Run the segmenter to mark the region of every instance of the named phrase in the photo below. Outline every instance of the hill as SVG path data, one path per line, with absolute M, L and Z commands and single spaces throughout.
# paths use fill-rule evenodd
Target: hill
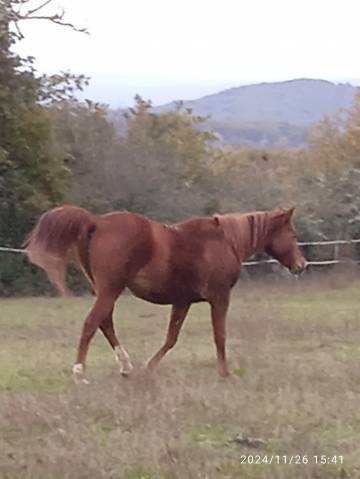
M 194 113 L 201 115 L 210 116 L 209 125 L 220 134 L 223 142 L 235 145 L 242 145 L 264 147 L 289 146 L 296 147 L 305 143 L 310 128 L 327 114 L 333 114 L 341 108 L 348 108 L 352 103 L 357 88 L 347 83 L 336 84 L 325 80 L 299 79 L 289 81 L 248 85 L 229 89 L 191 101 L 184 101 L 184 107 L 193 109 Z M 156 111 L 165 111 L 173 109 L 176 101 L 156 108 Z

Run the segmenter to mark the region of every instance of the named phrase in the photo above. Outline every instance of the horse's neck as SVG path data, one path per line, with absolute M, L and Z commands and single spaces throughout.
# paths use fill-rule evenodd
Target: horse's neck
M 234 214 L 223 215 L 222 221 L 224 233 L 228 243 L 231 247 L 240 264 L 252 255 L 251 240 L 251 234 L 250 230 L 248 226 L 248 222 L 246 215 Z
M 268 212 L 257 212 L 254 216 L 254 220 L 252 223 L 252 233 L 253 243 L 252 247 L 253 251 L 252 254 L 263 251 L 268 238 L 269 233 L 270 231 L 271 217 Z
M 254 254 L 263 250 L 266 239 L 266 235 L 268 228 L 269 219 L 267 213 L 255 213 L 256 216 L 254 220 L 251 220 L 250 215 L 235 215 L 232 219 L 234 223 L 233 224 L 234 233 L 231 239 L 233 248 L 236 252 L 237 256 L 242 263 Z

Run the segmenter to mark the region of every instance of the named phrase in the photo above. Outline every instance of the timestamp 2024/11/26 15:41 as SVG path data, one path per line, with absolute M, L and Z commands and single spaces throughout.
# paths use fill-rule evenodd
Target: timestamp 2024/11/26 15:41
M 302 465 L 310 464 L 315 465 L 326 465 L 328 464 L 341 465 L 344 463 L 344 459 L 342 455 L 328 455 L 324 454 L 318 455 L 308 455 L 304 454 L 286 455 L 277 454 L 267 455 L 263 455 L 257 454 L 253 455 L 249 454 L 250 455 L 241 455 L 240 460 L 241 464 L 265 464 Z

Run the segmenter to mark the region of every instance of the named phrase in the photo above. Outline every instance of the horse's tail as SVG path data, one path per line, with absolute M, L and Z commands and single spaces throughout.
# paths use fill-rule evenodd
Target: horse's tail
M 96 228 L 96 217 L 83 208 L 67 205 L 50 210 L 42 215 L 33 229 L 28 236 L 24 244 L 30 262 L 44 269 L 47 273 L 51 282 L 57 287 L 61 295 L 68 296 L 71 294 L 66 285 L 66 269 L 68 259 L 76 246 L 78 250 L 84 246 L 84 241 L 87 242 Z M 83 258 L 79 258 L 82 264 Z M 84 253 L 79 256 L 83 257 Z

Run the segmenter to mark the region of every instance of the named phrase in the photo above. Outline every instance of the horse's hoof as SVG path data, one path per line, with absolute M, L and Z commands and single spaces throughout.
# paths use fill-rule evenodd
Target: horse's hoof
M 79 363 L 74 365 L 72 371 L 73 375 L 73 379 L 76 385 L 77 384 L 90 384 L 90 383 L 84 376 L 84 370 L 83 365 Z
M 148 360 L 145 366 L 146 371 L 151 372 L 155 370 L 159 363 L 159 361 L 152 358 L 153 359 Z
M 120 374 L 124 377 L 129 378 L 133 370 L 133 366 L 129 364 L 127 368 L 121 368 L 120 370 Z
M 75 375 L 73 375 L 73 379 L 75 384 L 78 385 L 82 384 L 89 385 L 90 383 L 91 382 L 84 377 L 79 376 Z
M 131 374 L 134 368 L 128 358 L 126 360 L 118 361 L 120 366 L 120 374 L 124 377 L 129 377 Z

